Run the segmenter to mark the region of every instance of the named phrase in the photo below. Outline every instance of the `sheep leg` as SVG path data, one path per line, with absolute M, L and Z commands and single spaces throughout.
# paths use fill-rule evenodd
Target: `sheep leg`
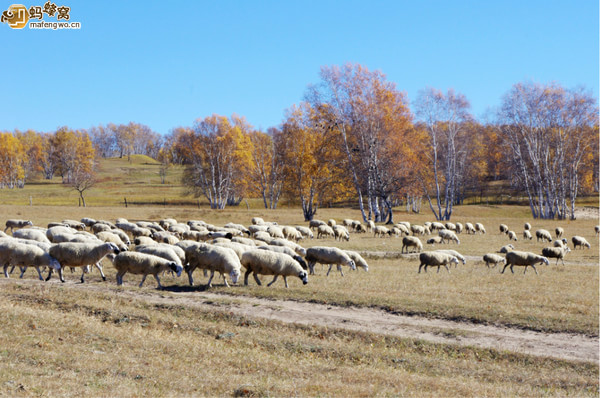
M 59 277 L 62 283 L 66 282 L 65 281 L 64 276 L 63 269 L 62 267 L 58 269 L 58 271 Z
M 8 270 L 8 266 L 10 265 L 7 264 L 5 265 L 4 266 L 4 274 L 6 278 L 9 278 Z
M 422 262 L 419 267 L 418 272 L 419 274 L 421 272 L 421 268 L 422 268 L 424 264 Z M 425 268 L 425 273 L 426 271 L 426 266 Z
M 248 278 L 249 274 L 253 271 L 249 268 L 248 268 L 245 273 L 244 276 L 244 285 L 247 286 L 248 284 Z
M 309 271 L 310 275 L 314 275 L 315 274 L 314 269 L 315 262 L 310 261 L 308 264 Z
M 338 264 L 337 266 L 337 270 L 341 271 L 340 272 L 342 277 L 344 276 L 342 268 L 342 266 Z
M 539 275 L 537 271 L 535 266 L 532 264 L 531 266 L 534 270 L 537 276 L 538 275 Z
M 284 275 L 283 277 L 286 289 L 287 288 L 289 288 L 287 280 L 287 277 Z
M 261 281 L 259 279 L 257 274 L 255 273 L 253 273 L 253 276 L 256 282 L 259 286 L 262 285 Z
M 50 268 L 47 278 L 44 280 L 47 281 L 51 278 L 53 271 L 53 270 L 54 269 Z
M 119 271 L 116 275 L 117 285 L 122 285 L 123 281 L 123 277 L 126 272 L 124 271 Z
M 510 264 L 505 264 L 505 265 L 502 270 L 501 273 L 503 274 L 505 270 L 509 265 Z
M 192 275 L 195 268 L 190 267 L 187 271 L 188 277 L 189 282 L 190 286 L 193 286 L 193 277 Z
M 212 283 L 211 283 L 214 276 L 214 270 L 211 270 L 210 276 L 209 279 L 207 283 L 207 287 L 212 287 Z
M 148 275 L 144 274 L 142 280 L 139 285 L 139 287 L 140 289 L 143 285 L 147 276 Z
M 226 287 L 230 287 L 227 281 L 226 276 L 226 275 L 221 273 L 222 279 L 223 277 L 224 284 Z
M 333 266 L 333 264 L 330 264 L 328 270 L 326 274 L 326 276 L 328 276 Z
M 278 275 L 275 275 L 272 281 L 266 285 L 269 287 L 278 279 Z
M 95 265 L 98 269 L 100 272 L 101 276 L 104 282 L 105 280 L 106 282 L 106 278 L 104 273 L 103 272 L 103 268 L 101 264 L 99 263 L 101 262 L 97 262 Z
M 84 283 L 85 267 L 84 268 L 82 272 L 81 279 L 80 279 L 82 284 Z
M 449 272 L 450 274 L 448 266 L 445 264 L 443 264 L 447 270 L 448 274 Z M 438 266 L 438 270 L 439 272 L 439 268 Z
M 158 274 L 155 274 L 154 276 L 157 282 L 158 288 L 158 289 L 162 289 L 162 284 L 161 286 L 160 280 L 158 276 Z

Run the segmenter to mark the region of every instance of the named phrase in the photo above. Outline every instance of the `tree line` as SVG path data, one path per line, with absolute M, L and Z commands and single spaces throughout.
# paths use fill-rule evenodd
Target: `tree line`
M 411 106 L 405 93 L 401 91 L 379 71 L 371 71 L 357 63 L 321 68 L 320 81 L 308 87 L 303 100 L 287 109 L 282 123 L 265 131 L 256 130 L 243 116 L 210 115 L 196 120 L 192 126 L 175 127 L 165 137 L 138 123 L 101 125 L 77 132 L 63 126 L 53 133 L 9 132 L 0 134 L 0 187 L 22 187 L 30 175 L 38 172 L 49 178 L 59 174 L 65 183 L 71 184 L 94 169 L 93 158 L 145 154 L 161 162 L 160 173 L 163 180 L 172 164 L 185 167 L 183 182 L 191 195 L 207 198 L 211 208 L 218 209 L 238 204 L 246 197 L 261 198 L 265 208 L 275 209 L 283 196 L 300 205 L 306 220 L 311 220 L 321 205 L 337 202 L 357 203 L 364 219 L 393 223 L 393 208 L 401 202 L 418 212 L 423 199 L 438 220 L 450 220 L 453 206 L 463 202 L 468 192 L 480 190 L 490 180 L 508 180 L 513 188 L 527 195 L 533 218 L 573 218 L 577 194 L 598 192 L 598 101 L 582 88 L 568 89 L 557 84 L 517 83 L 504 96 L 492 122 L 480 123 L 470 113 L 470 103 L 464 95 L 451 89 L 445 92 L 432 88 L 421 89 Z

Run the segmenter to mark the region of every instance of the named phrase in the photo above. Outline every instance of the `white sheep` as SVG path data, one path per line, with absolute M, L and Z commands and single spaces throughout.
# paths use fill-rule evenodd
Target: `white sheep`
M 236 229 L 240 231 L 248 236 L 250 236 L 251 233 L 250 232 L 244 225 L 230 222 L 231 223 L 228 223 L 223 227 L 231 229 Z
M 456 234 L 452 231 L 445 229 L 441 229 L 438 233 L 440 237 L 444 240 L 448 241 L 448 244 L 451 240 L 460 245 L 460 241 Z
M 303 226 L 296 226 L 296 229 L 302 234 L 304 238 L 308 238 L 313 239 L 314 237 L 314 235 L 311 229 Z
M 91 228 L 93 225 L 97 223 L 97 222 L 95 219 L 87 217 L 85 217 L 80 220 L 81 224 L 82 222 L 87 227 Z
M 331 270 L 331 269 L 334 264 L 338 265 L 338 269 L 343 277 L 341 265 L 345 265 L 351 267 L 351 269 L 355 270 L 356 266 L 353 260 L 342 250 L 335 247 L 315 246 L 306 250 L 306 255 L 305 257 L 311 274 L 314 274 L 314 267 L 315 263 L 328 264 L 330 265 L 327 275 Z
M 116 245 L 110 242 L 97 244 L 97 243 L 64 242 L 56 244 L 51 247 L 49 251 L 50 255 L 58 260 L 62 267 L 58 271 L 61 282 L 65 282 L 62 270 L 67 266 L 72 267 L 80 267 L 84 269 L 81 276 L 81 282 L 84 283 L 84 275 L 87 266 L 94 265 L 98 268 L 104 281 L 106 280 L 100 261 L 109 253 L 119 254 L 120 251 Z M 46 281 L 50 279 L 52 274 L 51 268 Z
M 408 229 L 410 228 L 405 225 L 406 224 L 399 223 L 398 223 L 393 227 L 400 231 L 400 234 L 406 235 L 406 236 L 410 235 L 411 230 Z M 423 226 L 423 234 L 425 233 L 425 229 Z M 411 229 L 412 227 L 412 226 L 410 227 Z
M 308 283 L 307 273 L 296 260 L 286 254 L 267 250 L 252 249 L 242 253 L 241 263 L 246 269 L 244 277 L 244 284 L 248 286 L 248 277 L 251 272 L 257 284 L 262 285 L 257 275 L 274 275 L 273 280 L 266 286 L 270 286 L 277 280 L 278 276 L 282 275 L 287 289 L 288 287 L 287 276 L 296 276 L 300 278 L 304 285 Z
M 234 237 L 230 240 L 233 241 L 231 242 L 238 243 L 249 246 L 257 246 L 257 242 L 252 239 L 243 237 Z
M 476 230 L 472 223 L 468 222 L 466 222 L 465 225 L 465 229 L 468 235 L 469 234 L 475 234 L 476 232 Z
M 542 249 L 542 255 L 548 258 L 556 258 L 556 265 L 558 265 L 558 260 L 560 259 L 564 267 L 564 256 L 571 251 L 570 248 L 566 247 L 547 247 Z
M 289 241 L 285 239 L 273 239 L 267 244 L 278 246 L 285 246 L 289 247 L 295 251 L 298 255 L 302 256 L 306 256 L 306 249 L 300 245 L 294 242 Z
M 29 228 L 25 229 L 21 229 L 14 231 L 13 236 L 15 238 L 19 238 L 38 241 L 38 242 L 51 243 L 49 239 L 48 239 L 44 230 L 40 230 Z
M 326 238 L 334 238 L 335 234 L 334 229 L 327 225 L 319 225 L 317 228 L 317 239 Z
M 505 257 L 492 253 L 488 253 L 483 256 L 483 260 L 486 264 L 486 266 L 490 269 L 490 264 L 494 264 L 492 268 L 496 267 L 498 263 L 505 263 L 506 261 Z
M 530 230 L 525 229 L 523 232 L 523 238 L 528 240 L 532 240 L 532 236 Z
M 104 231 L 110 231 L 111 229 L 112 228 L 108 225 L 100 223 L 96 223 L 91 226 L 91 231 L 94 233 L 96 233 Z
M 142 287 L 147 275 L 153 275 L 157 281 L 158 289 L 162 288 L 158 274 L 167 271 L 174 271 L 178 277 L 182 274 L 183 268 L 180 264 L 155 255 L 145 253 L 128 251 L 120 253 L 114 257 L 112 261 L 114 266 L 117 270 L 116 278 L 118 286 L 123 284 L 123 277 L 127 272 L 134 274 L 143 275 L 142 281 L 140 282 L 139 287 Z
M 421 252 L 423 248 L 423 247 L 422 243 L 418 237 L 414 236 L 405 236 L 402 240 L 402 246 L 401 253 L 404 253 L 405 247 L 406 249 L 406 253 L 409 253 L 408 249 L 413 248 L 413 252 Z
M 509 252 L 514 250 L 514 247 L 511 243 L 500 248 L 501 249 L 497 252 L 505 254 Z
M 181 266 L 183 266 L 183 262 L 181 257 L 177 253 L 174 248 L 178 246 L 162 245 L 149 245 L 147 246 L 141 245 L 135 247 L 135 251 L 141 253 L 150 254 L 167 259 L 168 260 L 176 263 Z
M 328 225 L 333 228 L 336 224 L 337 226 L 336 220 L 332 219 L 330 219 L 327 221 L 327 225 Z
M 499 229 L 501 234 L 508 234 L 509 230 L 508 226 L 504 224 L 500 224 Z
M 358 252 L 350 250 L 344 250 L 349 257 L 355 262 L 355 266 L 358 267 L 363 268 L 367 273 L 368 271 L 368 265 L 366 261 Z M 339 264 L 338 267 L 340 267 Z
M 419 255 L 420 263 L 418 273 L 420 273 L 423 266 L 424 266 L 424 271 L 427 272 L 427 266 L 438 266 L 438 273 L 442 265 L 446 268 L 449 274 L 449 269 L 447 264 L 451 263 L 458 264 L 458 260 L 456 257 L 446 253 L 438 252 L 424 252 Z
M 374 221 L 370 220 L 367 220 L 366 222 L 366 226 L 368 231 L 373 231 L 375 227 L 375 225 Z
M 85 230 L 86 225 L 83 223 L 79 221 L 67 219 L 66 219 L 62 221 L 62 224 L 71 228 L 81 231 Z
M 212 281 L 215 271 L 219 272 L 222 276 L 226 287 L 230 287 L 225 276 L 229 274 L 233 283 L 237 283 L 241 270 L 241 265 L 240 260 L 236 253 L 231 248 L 203 245 L 191 246 L 185 250 L 187 263 L 185 269 L 188 275 L 190 285 L 193 286 L 193 280 L 192 273 L 196 268 L 210 270 L 210 276 L 206 287 L 212 287 Z
M 554 241 L 553 242 L 553 247 L 559 247 L 561 248 L 566 247 L 568 246 L 568 242 L 566 238 L 561 238 L 563 239 L 558 239 Z
M 501 273 L 504 273 L 505 267 L 510 267 L 511 272 L 514 273 L 513 266 L 524 266 L 525 268 L 524 273 L 526 273 L 527 267 L 531 266 L 538 275 L 538 273 L 535 267 L 535 264 L 540 263 L 549 264 L 547 257 L 540 256 L 530 252 L 516 251 L 511 251 L 506 254 L 506 263 Z
M 426 242 L 427 244 L 436 245 L 434 244 L 444 243 L 442 237 L 438 236 L 436 236 L 429 238 Z
M 352 225 L 354 221 L 355 220 L 349 219 L 343 219 L 342 221 L 342 225 L 348 227 L 352 227 Z
M 444 226 L 445 226 L 445 230 L 446 229 L 456 232 L 456 228 L 457 229 L 455 224 L 450 222 L 446 222 Z
M 28 220 L 10 219 L 9 218 L 6 222 L 6 227 L 4 231 L 5 233 L 10 227 L 11 231 L 11 235 L 12 233 L 14 228 L 23 228 L 29 226 L 33 226 L 33 225 L 32 221 Z
M 114 233 L 109 231 L 103 231 L 96 233 L 96 236 L 101 240 L 105 242 L 111 242 L 115 244 L 119 249 L 121 251 L 127 251 L 128 247 L 117 234 Z
M 273 239 L 269 233 L 264 231 L 258 231 L 253 234 L 253 238 L 256 240 L 262 241 L 268 243 L 266 244 L 270 244 L 270 243 Z
M 285 239 L 292 241 L 298 242 L 304 238 L 304 236 L 295 227 L 289 226 L 283 226 L 282 229 L 283 234 Z
M 458 222 L 455 223 L 456 227 L 456 233 L 461 234 L 464 228 L 462 223 Z
M 334 234 L 334 238 L 341 241 L 342 239 L 346 241 L 349 241 L 350 237 L 349 232 L 344 226 L 340 225 L 334 225 L 333 228 Z
M 260 217 L 253 217 L 251 221 L 252 224 L 254 225 L 258 225 L 265 224 L 264 219 Z
M 134 243 L 136 246 L 141 245 L 150 245 L 157 244 L 159 243 L 149 237 L 139 236 L 141 237 L 137 237 L 134 239 Z
M 552 241 L 552 237 L 549 231 L 548 231 L 544 229 L 539 229 L 535 232 L 538 243 L 540 239 L 543 241 L 553 242 Z
M 388 233 L 390 232 L 388 228 L 384 226 L 375 226 L 372 230 L 374 234 L 374 237 L 383 237 L 390 234 Z
M 476 231 L 481 233 L 482 234 L 486 234 L 486 230 L 482 223 L 475 223 L 475 229 Z
M 21 270 L 20 278 L 22 278 L 25 272 L 27 267 L 32 266 L 36 268 L 40 280 L 44 280 L 41 273 L 40 268 L 46 266 L 52 269 L 58 270 L 61 266 L 60 263 L 47 252 L 37 246 L 15 242 L 8 246 L 3 246 L 0 250 L 7 251 L 4 255 L 0 256 L 0 258 L 7 258 L 4 262 L 4 274 L 8 279 L 8 274 L 7 270 L 9 266 L 13 267 L 18 266 Z
M 317 228 L 321 225 L 327 225 L 324 221 L 316 219 L 314 219 L 309 221 L 309 227 L 311 230 L 315 230 Z
M 417 235 L 425 235 L 425 227 L 420 225 L 413 224 L 411 227 L 411 230 L 414 236 Z
M 214 243 L 213 244 L 214 246 L 223 247 L 229 248 L 233 250 L 240 259 L 243 253 L 248 250 L 257 248 L 257 246 L 250 246 L 240 243 L 231 241 L 227 240 L 229 241 L 222 241 Z M 287 249 L 292 252 L 294 252 L 290 249 Z
M 564 229 L 561 227 L 557 227 L 556 226 L 555 231 L 556 238 L 560 238 L 562 237 L 564 233 Z
M 439 222 L 432 222 L 431 225 L 431 230 L 440 230 L 445 229 L 445 225 Z
M 463 265 L 466 264 L 466 260 L 464 256 L 458 252 L 454 250 L 444 249 L 439 249 L 441 250 L 436 250 L 436 252 L 440 252 L 442 253 L 449 254 L 455 257 L 462 262 Z
M 582 249 L 585 247 L 590 248 L 591 246 L 585 238 L 581 236 L 573 236 L 572 238 L 572 242 L 575 250 L 578 246 L 581 247 Z
M 512 230 L 507 232 L 507 237 L 508 235 L 509 240 L 513 241 L 517 241 L 517 234 L 513 231 Z

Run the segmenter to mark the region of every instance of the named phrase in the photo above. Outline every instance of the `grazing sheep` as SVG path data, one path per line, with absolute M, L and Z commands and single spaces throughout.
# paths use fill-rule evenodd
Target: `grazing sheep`
M 442 238 L 443 237 L 438 236 L 434 236 L 434 237 L 428 239 L 426 243 L 429 244 L 433 245 L 441 243 L 443 244 L 444 242 Z
M 448 272 L 449 273 L 448 263 L 452 264 L 453 263 L 458 264 L 458 260 L 456 257 L 446 253 L 438 252 L 424 252 L 419 255 L 420 263 L 418 273 L 420 273 L 423 266 L 424 266 L 424 271 L 427 272 L 427 266 L 438 266 L 438 273 L 441 266 L 444 265 Z
M 306 261 L 292 249 L 290 247 L 284 246 L 268 245 L 264 245 L 266 246 L 254 247 L 258 249 L 273 251 L 286 254 L 290 256 L 300 264 L 303 269 L 307 270 L 308 268 Z M 247 250 L 252 248 L 248 248 Z
M 556 265 L 558 265 L 558 260 L 560 259 L 564 267 L 564 257 L 567 253 L 571 251 L 570 248 L 566 247 L 547 247 L 542 249 L 542 255 L 548 258 L 557 258 Z
M 281 228 L 285 239 L 292 241 L 298 242 L 304 238 L 304 237 L 300 231 L 298 231 L 295 227 L 289 226 L 285 226 Z
M 572 238 L 572 242 L 575 250 L 579 245 L 583 250 L 583 246 L 584 247 L 590 248 L 591 246 L 585 238 L 580 236 L 573 236 Z
M 560 238 L 562 237 L 564 233 L 564 229 L 561 227 L 557 227 L 556 226 L 555 231 L 556 238 Z
M 350 266 L 354 270 L 356 269 L 356 265 L 346 252 L 336 247 L 315 246 L 306 250 L 306 255 L 305 257 L 308 263 L 308 267 L 311 275 L 314 274 L 314 265 L 317 263 L 326 264 L 330 264 L 330 265 L 327 275 L 334 264 Z M 343 273 L 341 267 L 337 267 L 341 274 L 343 277 Z
M 266 286 L 271 286 L 277 279 L 279 275 L 283 276 L 285 287 L 288 289 L 287 276 L 296 276 L 300 278 L 304 285 L 308 283 L 307 273 L 302 268 L 299 263 L 287 254 L 265 250 L 251 249 L 242 254 L 241 263 L 246 269 L 244 277 L 244 284 L 248 286 L 248 276 L 252 273 L 257 284 L 262 285 L 257 275 L 274 275 L 273 280 Z
M 283 239 L 285 238 L 283 232 L 281 228 L 277 226 L 272 225 L 268 227 L 267 232 L 272 236 L 270 237 Z
M 309 227 L 312 231 L 313 230 L 321 225 L 327 225 L 324 221 L 315 219 L 309 221 Z
M 342 221 L 342 225 L 348 227 L 352 227 L 354 220 L 350 219 L 343 219 Z
M 139 287 L 142 287 L 147 275 L 153 275 L 157 281 L 158 289 L 162 288 L 158 274 L 167 271 L 174 271 L 179 278 L 184 268 L 175 262 L 166 259 L 162 257 L 150 254 L 138 252 L 128 252 L 119 253 L 112 261 L 114 266 L 117 270 L 116 278 L 118 286 L 123 284 L 123 277 L 127 272 L 134 274 L 143 275 L 142 281 L 140 282 Z
M 248 228 L 251 234 L 255 234 L 257 232 L 267 232 L 268 230 L 268 226 L 263 224 L 259 224 L 261 225 L 250 225 Z
M 476 230 L 472 223 L 468 222 L 466 222 L 465 225 L 465 229 L 468 235 L 469 234 L 475 234 L 476 232 Z
M 503 224 L 500 224 L 499 228 L 500 232 L 500 233 L 504 234 L 508 234 L 509 230 L 507 225 Z
M 379 236 L 381 237 L 383 237 L 390 234 L 388 233 L 390 232 L 388 228 L 384 226 L 376 226 L 372 229 L 375 237 Z
M 302 226 L 296 226 L 296 229 L 304 236 L 302 237 L 313 239 L 314 237 L 313 233 L 310 228 L 309 228 Z
M 425 228 L 426 227 L 414 224 L 411 226 L 411 230 L 413 234 L 413 236 L 420 235 L 425 235 Z
M 540 256 L 530 252 L 516 251 L 511 251 L 506 254 L 506 263 L 501 273 L 504 273 L 506 267 L 510 267 L 511 272 L 514 273 L 513 266 L 524 266 L 525 268 L 524 273 L 526 273 L 527 267 L 531 266 L 538 275 L 538 273 L 535 267 L 535 264 L 540 263 L 549 264 L 547 257 Z
M 96 235 L 101 241 L 114 243 L 119 249 L 121 251 L 127 251 L 128 247 L 117 234 L 113 233 L 109 231 L 103 231 L 96 233 Z
M 445 229 L 447 229 L 456 232 L 456 225 L 454 223 L 448 222 L 444 225 Z
M 174 248 L 177 246 L 163 245 L 153 245 L 145 246 L 136 246 L 134 251 L 141 253 L 149 254 L 164 258 L 168 260 L 176 263 L 181 266 L 183 266 L 183 262 L 185 259 L 182 262 L 182 259 L 177 253 Z
M 532 240 L 532 236 L 530 230 L 527 230 L 527 229 L 523 231 L 523 238 L 528 240 Z
M 10 228 L 12 234 L 14 228 L 23 228 L 29 226 L 33 226 L 33 223 L 29 220 L 9 219 L 6 222 L 6 227 L 4 231 L 5 232 Z
M 524 226 L 524 230 L 531 230 L 531 224 L 529 223 L 525 223 Z
M 561 238 L 563 239 L 553 241 L 553 247 L 561 247 L 559 248 L 567 247 L 568 243 L 567 239 L 565 238 Z
M 157 244 L 159 243 L 149 237 L 145 237 L 141 236 L 134 239 L 134 243 L 136 246 L 141 245 L 150 245 Z
M 233 237 L 231 240 L 232 242 L 237 243 L 243 244 L 249 246 L 255 246 L 257 245 L 255 241 L 249 238 L 241 237 Z
M 363 268 L 367 273 L 368 271 L 368 265 L 366 261 L 358 252 L 349 250 L 344 250 L 349 257 L 355 262 L 355 266 Z M 339 265 L 337 266 L 341 268 Z
M 361 222 L 357 220 L 353 220 L 351 226 L 352 230 L 356 232 L 366 232 L 366 228 Z
M 462 234 L 463 228 L 464 230 L 463 224 L 459 223 L 461 222 L 457 222 L 455 223 L 456 227 L 456 233 L 460 234 L 461 232 Z
M 240 231 L 248 236 L 250 236 L 250 231 L 244 225 L 230 222 L 224 226 L 226 228 L 239 230 Z
M 223 278 L 225 286 L 230 287 L 225 276 L 229 274 L 233 283 L 236 283 L 240 275 L 241 265 L 240 260 L 236 253 L 231 248 L 205 245 L 190 246 L 185 250 L 187 262 L 185 269 L 188 275 L 190 285 L 193 286 L 193 272 L 196 268 L 210 270 L 210 276 L 206 287 L 212 287 L 212 281 L 215 271 L 219 272 Z
M 446 229 L 441 229 L 443 230 L 439 230 L 438 235 L 443 238 L 441 239 L 443 240 L 447 240 L 449 244 L 451 240 L 460 245 L 460 241 L 454 232 Z
M 96 233 L 104 231 L 110 231 L 111 229 L 112 228 L 108 225 L 100 223 L 96 223 L 91 226 L 91 231 L 94 233 Z
M 498 263 L 505 263 L 506 259 L 503 257 L 499 255 L 492 253 L 488 253 L 483 256 L 483 260 L 486 264 L 487 267 L 490 268 L 490 264 L 494 264 L 492 268 L 496 267 Z
M 374 221 L 370 220 L 368 220 L 367 219 L 366 224 L 367 231 L 373 231 L 375 229 L 375 225 Z
M 61 282 L 65 282 L 62 270 L 67 266 L 72 267 L 80 267 L 84 269 L 81 276 L 81 282 L 84 283 L 84 276 L 87 266 L 94 264 L 99 270 L 104 281 L 106 280 L 100 261 L 109 253 L 119 254 L 119 249 L 115 244 L 110 242 L 104 243 L 90 243 L 67 242 L 55 244 L 48 250 L 50 255 L 58 260 L 62 267 L 58 271 Z M 51 268 L 46 281 L 50 279 L 52 274 Z
M 335 237 L 335 233 L 333 229 L 330 226 L 326 225 L 319 225 L 317 229 L 317 239 L 326 238 L 333 238 Z
M 4 263 L 4 273 L 5 277 L 9 278 L 7 270 L 9 266 L 18 266 L 21 270 L 20 278 L 22 278 L 25 272 L 27 267 L 32 266 L 36 268 L 40 280 L 44 280 L 41 273 L 40 268 L 46 266 L 52 269 L 58 270 L 61 266 L 57 259 L 53 258 L 48 252 L 34 245 L 30 245 L 16 242 L 13 242 L 7 255 L 3 255 L 2 258 L 6 257 L 7 259 Z M 2 250 L 7 250 L 3 248 Z
M 483 225 L 484 224 L 478 223 L 475 224 L 475 229 L 476 231 L 481 233 L 482 234 L 486 234 L 486 231 Z
M 67 219 L 62 221 L 62 224 L 71 228 L 81 231 L 85 230 L 86 225 L 83 223 L 79 221 Z
M 22 229 L 16 230 L 13 234 L 13 238 L 18 238 L 39 241 L 37 242 L 51 243 L 49 239 L 47 238 L 46 233 L 42 230 L 38 230 L 29 228 L 27 229 Z
M 400 223 L 398 223 L 393 227 L 399 230 L 399 235 L 403 234 L 407 236 L 410 235 L 411 230 L 404 224 Z M 423 226 L 422 232 L 423 230 L 423 234 L 425 233 L 425 229 Z M 413 226 L 409 227 L 412 228 L 412 227 Z
M 402 246 L 401 253 L 403 253 L 405 248 L 406 248 L 406 253 L 409 253 L 408 249 L 410 247 L 414 248 L 412 252 L 421 252 L 423 248 L 422 243 L 418 237 L 414 236 L 405 236 L 402 240 L 403 245 Z
M 333 225 L 334 237 L 335 239 L 341 241 L 342 239 L 346 241 L 349 241 L 350 237 L 349 235 L 349 231 L 343 226 L 339 225 L 335 225 L 334 227 Z
M 364 225 L 359 223 L 359 224 L 356 225 L 356 229 L 355 229 L 357 233 L 366 233 L 367 231 L 367 227 Z
M 445 229 L 445 225 L 439 222 L 432 222 L 430 228 L 432 230 L 440 230 Z
M 497 252 L 505 254 L 509 252 L 514 250 L 514 247 L 511 243 L 500 248 L 501 249 Z
M 595 234 L 596 236 L 600 234 L 600 225 L 596 225 L 594 228 Z
M 336 221 L 334 219 L 330 219 L 327 221 L 327 225 L 328 225 L 333 228 L 336 224 L 337 225 Z
M 87 217 L 85 217 L 80 220 L 81 224 L 82 222 L 87 227 L 91 228 L 93 225 L 97 223 L 97 222 L 95 219 Z
M 464 256 L 458 252 L 454 250 L 440 249 L 441 250 L 437 250 L 434 252 L 446 253 L 444 254 L 449 254 L 455 257 L 462 262 L 463 265 L 466 264 L 466 260 Z
M 272 239 L 269 243 L 270 245 L 281 246 L 285 246 L 289 247 L 295 251 L 295 252 L 301 256 L 306 256 L 306 249 L 300 245 L 294 242 L 289 241 L 285 239 Z
M 256 240 L 262 241 L 268 243 L 266 244 L 270 244 L 270 243 L 273 239 L 269 233 L 264 231 L 258 231 L 253 234 L 253 238 Z
M 539 229 L 535 232 L 538 243 L 540 239 L 543 241 L 553 242 L 552 241 L 552 237 L 549 231 L 548 231 L 544 229 Z
M 517 241 L 517 234 L 513 231 L 509 231 L 508 230 L 507 235 L 509 239 L 509 240 L 513 241 Z

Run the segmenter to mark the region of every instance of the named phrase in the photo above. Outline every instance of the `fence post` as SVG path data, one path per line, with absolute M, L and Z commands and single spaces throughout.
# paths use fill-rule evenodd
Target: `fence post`
M 124 201 L 125 206 L 127 209 L 128 206 L 126 197 L 125 196 Z

